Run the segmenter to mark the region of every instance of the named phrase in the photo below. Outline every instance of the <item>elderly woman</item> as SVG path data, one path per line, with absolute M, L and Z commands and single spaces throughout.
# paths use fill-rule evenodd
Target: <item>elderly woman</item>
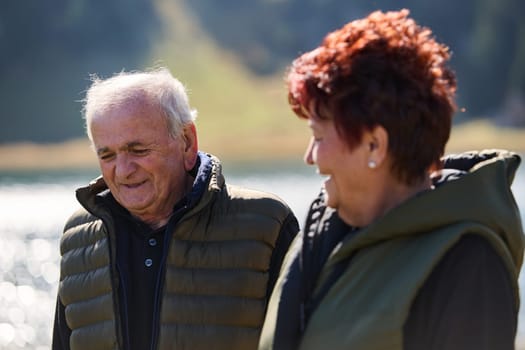
M 430 30 L 419 26 L 403 10 L 398 12 L 374 12 L 366 18 L 351 22 L 326 37 L 320 46 L 296 59 L 288 75 L 289 101 L 294 112 L 308 122 L 312 135 L 304 160 L 327 177 L 321 194 L 312 204 L 301 236 L 292 244 L 271 299 L 259 345 L 260 349 L 474 349 L 513 349 L 519 304 L 518 275 L 522 261 L 524 242 L 520 216 L 509 186 L 521 159 L 511 152 L 492 150 L 442 158 L 450 132 L 456 86 L 454 74 L 446 65 L 449 58 L 448 48 L 435 40 Z

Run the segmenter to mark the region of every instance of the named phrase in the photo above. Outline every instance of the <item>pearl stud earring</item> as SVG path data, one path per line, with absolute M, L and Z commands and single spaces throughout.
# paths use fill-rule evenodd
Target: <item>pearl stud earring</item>
M 368 163 L 368 167 L 371 169 L 373 169 L 377 167 L 377 163 L 373 160 L 369 160 Z

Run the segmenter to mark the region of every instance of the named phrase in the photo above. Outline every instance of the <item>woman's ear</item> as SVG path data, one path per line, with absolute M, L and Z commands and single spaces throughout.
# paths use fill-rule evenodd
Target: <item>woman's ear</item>
M 184 131 L 182 137 L 184 144 L 183 154 L 185 170 L 190 171 L 195 165 L 197 159 L 198 145 L 197 134 L 195 125 L 192 123 L 184 127 Z
M 370 130 L 365 136 L 367 140 L 369 153 L 369 164 L 374 164 L 374 168 L 378 166 L 385 162 L 388 152 L 388 134 L 386 130 L 381 126 L 377 125 Z

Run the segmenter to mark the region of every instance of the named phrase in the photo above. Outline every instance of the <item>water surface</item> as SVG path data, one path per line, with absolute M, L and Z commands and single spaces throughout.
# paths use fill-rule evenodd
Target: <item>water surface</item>
M 59 271 L 59 238 L 65 221 L 77 206 L 73 189 L 85 184 L 97 175 L 94 171 L 70 171 L 64 172 L 18 173 L 0 173 L 0 349 L 31 349 L 42 350 L 50 348 L 52 327 Z M 225 165 L 225 173 L 228 182 L 268 191 L 275 193 L 288 202 L 301 223 L 305 217 L 309 203 L 317 194 L 322 181 L 313 168 L 298 165 L 290 166 L 279 164 L 274 164 L 263 167 L 241 168 L 233 165 L 229 171 Z M 525 167 L 522 166 L 512 187 L 522 214 L 522 223 L 525 212 Z M 520 312 L 520 323 L 518 335 L 518 343 L 525 342 L 525 310 Z M 520 279 L 520 285 L 525 286 L 523 273 Z M 525 291 L 522 287 L 522 300 Z

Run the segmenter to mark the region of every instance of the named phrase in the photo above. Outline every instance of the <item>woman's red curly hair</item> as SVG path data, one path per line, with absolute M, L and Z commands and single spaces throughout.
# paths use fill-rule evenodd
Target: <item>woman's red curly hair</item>
M 439 164 L 449 137 L 453 114 L 456 108 L 454 98 L 456 87 L 455 75 L 446 65 L 450 56 L 448 48 L 434 39 L 430 29 L 417 25 L 413 19 L 408 18 L 409 10 L 382 13 L 377 11 L 362 19 L 353 21 L 326 36 L 319 47 L 298 57 L 293 63 L 287 76 L 289 102 L 293 111 L 302 118 L 333 119 L 339 134 L 351 149 L 359 144 L 363 131 L 379 125 L 385 128 L 389 137 L 389 154 L 393 160 L 393 171 L 401 181 L 410 184 L 424 177 L 430 168 Z

